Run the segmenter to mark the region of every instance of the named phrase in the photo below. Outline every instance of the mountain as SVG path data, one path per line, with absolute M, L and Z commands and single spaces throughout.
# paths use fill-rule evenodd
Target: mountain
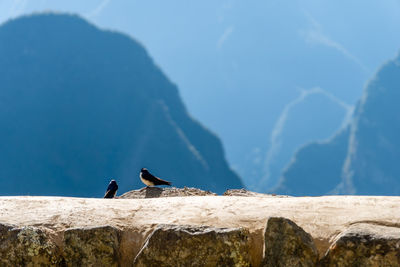
M 400 95 L 400 55 L 397 58 L 385 64 L 368 84 L 365 89 L 362 97 L 358 104 L 350 126 L 326 144 L 311 144 L 303 148 L 296 154 L 295 158 L 284 174 L 279 185 L 274 191 L 278 193 L 286 193 L 296 195 L 318 195 L 330 193 L 368 195 L 400 195 L 400 168 L 397 162 L 400 157 L 400 119 L 398 115 Z
M 398 3 L 394 1 L 325 1 L 323 5 L 316 0 L 247 1 L 225 0 L 219 1 L 209 0 L 185 2 L 181 0 L 121 1 L 89 0 L 43 1 L 0 1 L 0 22 L 15 15 L 52 10 L 60 12 L 77 13 L 103 28 L 116 29 L 135 37 L 143 43 L 156 62 L 179 87 L 180 93 L 191 114 L 214 131 L 222 140 L 230 166 L 241 175 L 246 186 L 263 193 L 269 188 L 259 186 L 260 177 L 268 176 L 268 184 L 276 184 L 279 177 L 274 172 L 282 174 L 282 167 L 287 165 L 293 151 L 313 139 L 324 140 L 337 132 L 337 120 L 343 120 L 335 105 L 330 105 L 311 110 L 306 108 L 311 99 L 298 106 L 296 113 L 288 116 L 293 120 L 305 121 L 310 112 L 325 114 L 329 118 L 318 124 L 322 131 L 315 130 L 307 139 L 299 140 L 297 135 L 292 133 L 303 131 L 307 126 L 287 123 L 288 134 L 281 142 L 290 152 L 282 156 L 273 157 L 274 163 L 265 158 L 274 145 L 270 140 L 276 124 L 287 105 L 299 95 L 299 89 L 308 90 L 318 87 L 331 94 L 349 105 L 353 106 L 361 96 L 365 82 L 383 62 L 396 53 L 400 39 L 398 28 L 400 21 Z M 333 129 L 329 134 L 325 134 L 328 129 Z M 266 174 L 269 168 L 271 175 Z
M 347 194 L 374 195 L 400 195 L 400 167 L 398 163 L 400 156 L 400 119 L 399 115 L 400 87 L 400 56 L 395 59 L 385 64 L 371 81 L 367 87 L 356 111 L 355 117 L 352 126 L 348 152 L 344 166 L 343 173 L 343 180 L 341 184 L 338 188 L 339 192 Z
M 284 171 L 277 187 L 273 189 L 273 193 L 301 196 L 308 195 L 315 196 L 329 194 L 341 181 L 341 173 L 348 147 L 349 131 L 348 127 L 341 131 L 328 142 L 314 142 L 304 146 L 296 152 L 294 157 L 288 167 Z
M 288 104 L 279 119 L 277 123 L 271 139 L 271 147 L 267 154 L 267 159 L 265 164 L 267 167 L 267 174 L 263 180 L 266 184 L 262 187 L 272 188 L 276 186 L 279 182 L 278 178 L 280 178 L 284 172 L 286 167 L 290 162 L 295 152 L 306 144 L 315 141 L 320 141 L 329 139 L 337 130 L 342 128 L 349 120 L 353 111 L 352 107 L 320 88 L 313 88 L 315 89 L 305 90 L 293 101 Z
M 102 196 L 110 179 L 115 178 L 119 185 L 119 193 L 144 186 L 139 179 L 140 168 L 146 167 L 154 174 L 172 182 L 174 186 L 193 186 L 217 192 L 221 192 L 228 188 L 243 187 L 241 180 L 227 165 L 221 143 L 218 138 L 189 116 L 176 88 L 154 63 L 145 50 L 138 42 L 120 33 L 100 30 L 77 16 L 58 14 L 39 14 L 11 20 L 0 27 L 0 122 L 1 126 L 0 137 L 0 194 L 16 195 L 14 194 L 89 196 Z

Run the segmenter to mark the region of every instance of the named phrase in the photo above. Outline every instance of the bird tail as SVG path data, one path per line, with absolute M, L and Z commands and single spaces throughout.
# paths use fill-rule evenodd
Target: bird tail
M 113 196 L 110 190 L 109 190 L 105 193 L 104 198 L 113 198 Z
M 159 179 L 160 181 L 160 185 L 166 185 L 171 186 L 171 182 L 169 182 L 165 180 Z
M 171 186 L 171 182 L 169 182 L 165 180 L 161 179 L 157 177 L 156 176 L 156 180 L 154 184 L 155 185 L 166 185 Z
M 160 179 L 160 185 L 166 185 L 171 186 L 171 182 L 170 182 L 163 180 Z

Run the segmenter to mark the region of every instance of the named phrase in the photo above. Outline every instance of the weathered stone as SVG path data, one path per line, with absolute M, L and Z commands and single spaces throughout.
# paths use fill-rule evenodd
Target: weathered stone
M 335 196 L 290 198 L 260 197 L 239 197 L 219 196 L 176 198 L 142 199 L 117 199 L 111 200 L 88 198 L 89 199 L 62 197 L 42 197 L 22 196 L 20 197 L 0 197 L 0 222 L 12 226 L 2 225 L 0 236 L 0 266 L 23 266 L 27 262 L 36 262 L 33 258 L 22 261 L 28 254 L 17 249 L 20 261 L 11 262 L 15 257 L 16 243 L 9 244 L 8 238 L 12 229 L 27 226 L 35 227 L 41 229 L 50 238 L 46 242 L 57 245 L 61 250 L 60 255 L 65 256 L 62 252 L 64 248 L 63 241 L 66 228 L 79 228 L 103 226 L 106 224 L 121 230 L 121 237 L 117 253 L 119 266 L 132 266 L 134 259 L 142 248 L 146 239 L 160 224 L 224 226 L 230 228 L 242 227 L 249 230 L 249 250 L 252 266 L 260 266 L 264 256 L 265 244 L 264 240 L 266 223 L 270 217 L 280 216 L 290 218 L 296 218 L 296 222 L 312 235 L 319 252 L 322 257 L 334 241 L 330 238 L 355 222 L 368 221 L 373 222 L 377 233 L 386 229 L 393 231 L 397 230 L 394 226 L 400 227 L 400 197 L 376 196 Z M 75 263 L 80 262 L 80 255 L 73 255 Z M 94 236 L 91 240 L 96 246 L 98 242 Z M 379 227 L 378 224 L 385 225 L 391 225 L 394 227 Z M 71 267 L 73 261 L 65 257 Z M 391 238 L 386 238 L 388 243 L 400 233 Z M 87 241 L 82 240 L 77 249 Z M 42 253 L 35 257 L 43 257 Z M 83 263 L 88 261 L 82 257 Z M 392 252 L 385 256 L 396 254 Z
M 281 198 L 285 198 L 290 197 L 285 195 L 268 194 L 258 193 L 250 191 L 247 190 L 243 188 L 244 189 L 232 189 L 226 190 L 223 194 L 223 196 L 234 196 L 253 197 L 270 197 Z
M 187 187 L 181 188 L 172 187 L 170 188 L 148 187 L 145 187 L 138 190 L 133 190 L 125 193 L 117 198 L 130 199 L 140 199 L 147 198 L 170 197 L 176 197 L 197 196 L 216 196 L 215 192 L 205 191 L 200 189 Z
M 321 266 L 333 266 L 337 267 L 346 266 L 358 267 L 400 266 L 400 228 L 376 225 L 372 224 L 357 224 L 350 227 L 338 236 L 321 261 Z
M 221 228 L 188 226 L 160 225 L 156 229 L 147 239 L 143 247 L 137 256 L 134 261 L 134 266 L 250 266 L 249 245 L 248 241 L 249 237 L 249 232 L 242 228 Z
M 110 226 L 101 226 L 103 227 L 85 228 L 75 228 L 66 230 L 64 234 L 64 255 L 66 266 L 118 266 L 120 259 L 119 255 L 120 235 L 120 230 Z
M 279 217 L 272 217 L 268 219 L 265 235 L 265 252 L 262 266 L 267 266 L 280 267 L 289 266 L 293 267 L 300 266 L 304 267 L 307 266 L 315 266 L 318 259 L 318 253 L 311 235 L 307 233 L 293 222 L 288 219 Z
M 52 242 L 48 232 L 39 228 L 30 226 L 28 227 L 17 228 L 10 225 L 0 224 L 0 266 L 57 266 L 62 260 L 59 250 L 56 245 Z

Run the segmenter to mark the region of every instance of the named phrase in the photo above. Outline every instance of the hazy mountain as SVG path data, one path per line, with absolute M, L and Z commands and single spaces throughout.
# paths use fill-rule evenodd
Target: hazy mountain
M 342 132 L 329 142 L 325 144 L 313 144 L 306 146 L 297 153 L 293 161 L 284 174 L 280 184 L 274 192 L 298 195 L 319 195 L 329 193 L 369 195 L 400 195 L 400 168 L 397 162 L 400 157 L 400 117 L 398 116 L 400 95 L 400 56 L 383 66 L 365 88 L 363 95 L 357 107 L 350 128 Z
M 315 141 L 321 142 L 327 140 L 332 137 L 332 133 L 343 127 L 351 118 L 353 108 L 320 88 L 314 88 L 314 89 L 302 91 L 299 97 L 289 103 L 281 116 L 275 127 L 275 131 L 272 133 L 271 146 L 267 154 L 267 161 L 264 165 L 268 166 L 267 173 L 263 180 L 267 184 L 263 184 L 263 188 L 274 188 L 278 183 L 275 177 L 281 177 L 296 151 L 306 144 Z
M 266 184 L 275 184 L 282 171 L 281 166 L 286 166 L 288 157 L 277 156 L 274 165 L 265 164 L 271 162 L 265 158 L 276 144 L 271 142 L 271 136 L 286 107 L 299 96 L 299 90 L 309 90 L 317 87 L 332 94 L 352 107 L 360 97 L 365 84 L 382 62 L 396 54 L 399 42 L 400 8 L 398 0 L 377 1 L 347 0 L 329 1 L 302 0 L 254 1 L 221 0 L 185 1 L 180 0 L 118 1 L 99 0 L 39 1 L 26 1 L 4 0 L 0 2 L 0 20 L 20 14 L 50 10 L 78 13 L 103 28 L 116 29 L 135 37 L 143 43 L 156 62 L 179 87 L 181 95 L 191 114 L 216 132 L 223 142 L 230 165 L 240 173 L 246 184 L 262 192 L 268 188 L 259 186 L 259 181 L 266 169 L 272 170 Z M 317 106 L 320 101 L 315 99 L 308 109 L 309 99 L 288 116 L 289 120 L 286 124 L 287 133 L 282 140 L 282 149 L 277 152 L 287 155 L 312 138 L 325 139 L 337 131 L 337 122 L 342 120 L 345 110 L 338 112 L 338 106 L 332 105 Z M 319 120 L 311 136 L 300 140 L 296 134 L 310 127 L 297 122 L 308 120 L 310 114 L 323 114 L 332 119 Z M 274 168 L 280 174 L 275 175 Z M 328 129 L 334 129 L 327 134 Z
M 400 118 L 399 114 L 400 90 L 400 56 L 395 59 L 389 62 L 382 67 L 367 87 L 356 111 L 355 117 L 352 126 L 349 144 L 349 149 L 344 167 L 342 184 L 338 188 L 340 193 L 368 195 L 370 194 L 379 195 L 400 195 L 400 166 L 398 163 L 400 156 Z
M 349 126 L 327 142 L 314 142 L 299 149 L 296 153 L 292 161 L 284 172 L 277 187 L 272 190 L 274 193 L 300 196 L 309 195 L 314 196 L 328 194 L 341 182 L 341 174 L 348 147 L 349 131 Z
M 0 194 L 34 194 L 88 196 L 102 196 L 110 178 L 116 179 L 120 186 L 119 193 L 143 186 L 138 177 L 140 167 L 146 167 L 155 174 L 171 182 L 176 186 L 194 186 L 219 192 L 229 188 L 243 187 L 240 179 L 229 168 L 225 160 L 221 143 L 216 137 L 189 116 L 181 100 L 177 89 L 153 62 L 143 47 L 136 41 L 119 33 L 100 30 L 76 16 L 66 15 L 42 14 L 15 19 L 0 26 L 0 125 L 0 179 L 1 183 Z

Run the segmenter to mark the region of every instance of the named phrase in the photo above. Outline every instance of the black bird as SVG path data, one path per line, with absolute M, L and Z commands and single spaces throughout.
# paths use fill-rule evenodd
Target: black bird
M 107 188 L 107 190 L 104 196 L 104 198 L 114 198 L 118 189 L 118 186 L 115 180 L 111 180 Z
M 171 182 L 166 181 L 152 175 L 146 168 L 142 168 L 140 174 L 140 178 L 143 183 L 148 187 L 150 186 L 163 185 L 167 185 L 171 186 Z

